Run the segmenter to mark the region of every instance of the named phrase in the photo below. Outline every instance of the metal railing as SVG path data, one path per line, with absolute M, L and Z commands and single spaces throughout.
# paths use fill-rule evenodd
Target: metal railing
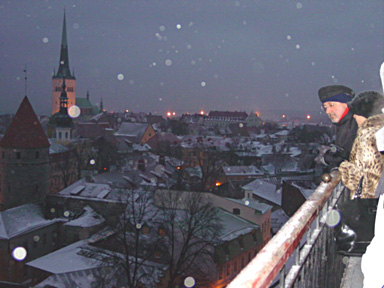
M 347 196 L 346 190 L 340 182 L 339 172 L 334 171 L 330 183 L 322 182 L 310 197 L 256 256 L 226 288 L 256 288 L 279 287 L 283 288 L 294 287 L 326 288 L 331 287 L 340 287 L 345 267 L 345 262 L 342 256 L 335 253 L 333 229 L 326 225 L 327 212 L 331 210 L 338 201 L 344 201 Z

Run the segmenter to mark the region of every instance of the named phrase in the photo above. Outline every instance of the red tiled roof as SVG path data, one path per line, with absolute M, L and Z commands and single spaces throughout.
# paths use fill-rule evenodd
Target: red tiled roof
M 13 119 L 0 143 L 0 146 L 6 148 L 42 148 L 49 147 L 50 144 L 42 126 L 29 101 L 26 95 L 18 108 L 18 109 Z

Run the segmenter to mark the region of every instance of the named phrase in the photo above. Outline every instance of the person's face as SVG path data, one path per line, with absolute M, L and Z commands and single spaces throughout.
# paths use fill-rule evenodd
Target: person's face
M 327 115 L 333 123 L 337 123 L 340 121 L 341 117 L 345 111 L 347 107 L 347 105 L 346 103 L 336 102 L 330 102 L 332 101 L 323 103 L 323 108 Z
M 362 127 L 360 126 L 365 122 L 367 118 L 366 118 L 363 116 L 354 114 L 353 116 L 357 123 L 358 127 Z

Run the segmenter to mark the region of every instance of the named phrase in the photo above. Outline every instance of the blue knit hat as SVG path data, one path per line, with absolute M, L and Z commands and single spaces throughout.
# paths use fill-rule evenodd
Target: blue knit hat
M 351 89 L 345 86 L 341 85 L 329 85 L 331 86 L 326 86 L 319 89 L 318 93 L 320 100 L 322 103 L 329 102 L 338 102 L 345 103 L 350 102 L 353 98 L 355 94 L 355 92 Z

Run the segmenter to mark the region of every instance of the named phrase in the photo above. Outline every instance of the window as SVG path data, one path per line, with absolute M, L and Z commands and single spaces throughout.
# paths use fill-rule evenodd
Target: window
M 57 237 L 57 232 L 54 232 L 52 235 L 52 246 L 55 246 L 56 245 Z
M 37 247 L 38 241 L 39 240 L 35 239 L 33 241 L 33 248 L 36 249 Z
M 61 139 L 62 137 L 62 133 L 60 132 L 58 133 L 59 135 L 58 139 Z
M 149 228 L 148 226 L 144 226 L 142 230 L 142 233 L 145 235 L 149 234 L 150 229 Z
M 40 156 L 40 155 L 39 151 L 36 151 L 35 153 L 35 157 L 37 160 Z
M 2 155 L 2 159 L 5 159 L 5 152 L 3 150 Z
M 234 272 L 237 272 L 238 270 L 238 262 L 236 259 L 234 262 Z
M 16 152 L 16 159 L 19 159 L 17 160 L 21 159 L 21 153 L 20 152 Z
M 158 235 L 162 237 L 166 236 L 166 230 L 163 228 L 159 228 L 158 233 Z
M 160 258 L 162 254 L 160 250 L 155 250 L 154 254 L 155 258 Z
M 233 210 L 233 214 L 236 215 L 240 215 L 240 209 L 238 208 L 234 208 Z
M 229 263 L 227 263 L 227 272 L 226 273 L 228 277 L 231 273 L 231 264 Z

